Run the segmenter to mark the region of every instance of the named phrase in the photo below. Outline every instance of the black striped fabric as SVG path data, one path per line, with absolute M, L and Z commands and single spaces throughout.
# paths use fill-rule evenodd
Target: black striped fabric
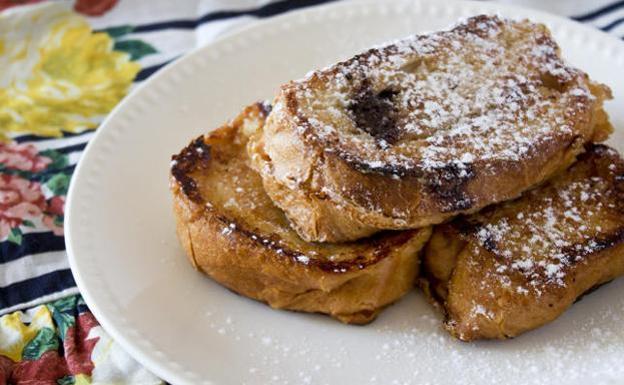
M 52 251 L 60 251 L 65 250 L 65 245 L 64 238 L 53 234 L 52 232 L 38 232 L 34 233 L 28 233 L 23 235 L 23 242 L 19 245 L 6 241 L 0 243 L 0 264 L 10 262 L 22 258 L 41 253 Z M 5 290 L 7 288 L 0 288 L 0 292 Z
M 288 11 L 331 2 L 336 0 L 283 0 L 264 5 L 260 7 L 243 10 L 231 11 L 226 10 L 208 13 L 200 17 L 194 19 L 176 20 L 139 25 L 135 27 L 134 32 L 140 32 L 159 31 L 165 29 L 194 29 L 206 23 L 227 19 L 243 16 L 251 16 L 259 18 L 264 18 L 277 15 Z
M 11 138 L 18 143 L 39 142 L 37 141 L 48 140 L 52 139 L 48 137 L 44 137 L 36 135 L 22 135 Z M 88 132 L 76 133 L 66 132 L 62 132 L 62 139 L 66 139 L 76 137 L 84 136 L 89 134 Z
M 20 304 L 30 304 L 37 299 L 55 293 L 63 292 L 65 290 L 76 286 L 70 269 L 63 269 L 45 274 L 29 279 L 25 280 L 3 287 L 0 291 L 0 308 L 6 309 L 13 308 Z
M 155 65 L 143 68 L 137 75 L 135 78 L 135 81 L 142 81 L 146 79 L 153 74 L 168 64 L 174 61 L 176 59 L 172 59 Z
M 611 32 L 624 40 L 624 1 L 620 0 L 597 8 L 593 8 L 588 12 L 574 15 L 570 17 L 576 21 L 588 23 L 606 32 Z M 586 2 L 590 5 L 593 2 Z
M 597 9 L 592 10 L 581 14 L 576 16 L 572 16 L 572 19 L 582 22 L 590 21 L 591 20 L 597 18 L 601 16 L 607 15 L 616 11 L 624 8 L 624 1 L 617 1 Z M 592 1 L 585 2 L 590 6 L 591 6 Z

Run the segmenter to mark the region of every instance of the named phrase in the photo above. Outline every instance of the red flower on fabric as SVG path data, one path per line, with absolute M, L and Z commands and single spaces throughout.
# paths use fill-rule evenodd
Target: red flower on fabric
M 33 361 L 25 360 L 15 364 L 10 379 L 9 384 L 16 384 L 58 385 L 57 380 L 70 374 L 68 368 L 67 364 L 57 351 L 48 351 L 42 355 L 39 359 Z
M 0 240 L 7 237 L 11 229 L 22 224 L 25 219 L 39 217 L 46 207 L 46 201 L 44 196 L 41 191 L 41 187 L 39 183 L 30 181 L 14 175 L 0 174 Z
M 15 6 L 20 5 L 30 4 L 39 2 L 42 0 L 0 0 L 0 11 L 1 11 L 7 8 Z
M 63 216 L 64 214 L 65 196 L 54 196 L 49 200 L 48 205 L 42 218 L 42 221 L 45 226 L 51 230 L 52 230 L 55 235 L 59 236 L 64 235 L 63 224 L 58 222 L 57 218 Z
M 90 16 L 100 16 L 107 12 L 115 6 L 118 0 L 77 0 L 74 6 L 74 10 L 80 13 Z
M 88 16 L 101 16 L 115 6 L 118 0 L 76 0 L 74 6 L 74 10 Z M 43 0 L 0 0 L 0 11 L 10 7 L 41 2 Z
M 14 142 L 6 143 L 0 142 L 0 163 L 9 169 L 33 172 L 34 173 L 43 171 L 52 161 L 50 158 L 38 155 L 38 150 L 33 144 L 18 144 Z
M 15 363 L 10 359 L 4 356 L 0 355 L 0 385 L 4 385 L 8 384 L 14 369 Z
M 91 375 L 94 368 L 94 364 L 91 360 L 91 354 L 99 338 L 95 338 L 87 339 L 89 332 L 93 327 L 98 326 L 98 322 L 90 312 L 85 312 L 78 315 L 76 324 L 68 329 L 65 335 L 64 344 L 65 357 L 69 370 L 73 374 L 84 374 Z

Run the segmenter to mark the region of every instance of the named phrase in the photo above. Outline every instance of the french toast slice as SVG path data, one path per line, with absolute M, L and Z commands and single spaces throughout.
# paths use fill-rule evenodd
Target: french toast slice
M 419 253 L 431 234 L 430 228 L 400 232 L 381 233 L 356 243 L 332 244 L 318 244 L 305 242 L 292 230 L 283 212 L 274 205 L 263 189 L 260 176 L 250 167 L 246 147 L 248 138 L 262 128 L 268 111 L 268 105 L 256 104 L 246 108 L 234 120 L 218 129 L 193 141 L 178 154 L 172 157 L 171 182 L 178 237 L 193 266 L 228 288 L 242 295 L 265 302 L 275 308 L 325 313 L 345 323 L 363 324 L 373 320 L 383 307 L 397 300 L 414 286 L 417 275 Z
M 583 294 L 604 283 L 624 274 L 624 162 L 615 150 L 602 145 L 592 145 L 573 166 L 544 185 L 528 192 L 517 200 L 497 205 L 467 217 L 460 217 L 446 224 L 436 226 L 423 258 L 421 286 L 432 301 L 440 306 L 446 315 L 445 327 L 454 336 L 465 341 L 496 338 L 510 338 L 554 320 Z
M 559 48 L 544 25 L 483 15 L 470 18 L 447 31 L 414 36 L 366 52 L 282 86 L 263 132 L 252 140 L 249 147 L 254 166 L 262 176 L 265 189 L 274 202 L 284 211 L 301 237 L 309 241 L 333 242 L 357 239 L 383 229 L 407 229 L 439 223 L 459 213 L 475 212 L 490 204 L 514 198 L 572 164 L 586 142 L 600 142 L 613 131 L 602 105 L 611 95 L 608 87 L 590 81 L 587 74 L 566 64 L 560 56 Z

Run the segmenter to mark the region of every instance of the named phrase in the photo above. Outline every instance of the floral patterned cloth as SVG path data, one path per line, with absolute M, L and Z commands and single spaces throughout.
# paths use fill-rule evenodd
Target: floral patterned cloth
M 93 32 L 87 20 L 63 6 L 54 4 L 6 13 L 0 17 L 0 173 L 0 240 L 7 240 L 18 245 L 22 244 L 24 228 L 49 229 L 56 236 L 63 236 L 63 208 L 72 170 L 67 154 L 51 149 L 39 149 L 33 144 L 15 142 L 11 137 L 22 133 L 33 134 L 40 137 L 58 137 L 95 128 L 104 116 L 124 97 L 141 67 L 135 60 L 145 55 L 156 52 L 152 46 L 141 41 L 115 41 L 124 33 Z M 89 2 L 76 2 L 75 9 L 85 11 Z M 89 12 L 100 8 L 94 7 L 98 2 L 92 1 Z
M 0 9 L 5 9 L 0 15 L 0 263 L 4 277 L 0 281 L 0 313 L 77 292 L 64 251 L 63 231 L 64 205 L 71 175 L 90 134 L 113 107 L 128 93 L 141 69 L 140 59 L 158 52 L 153 46 L 141 40 L 126 38 L 133 28 L 119 25 L 109 30 L 93 31 L 90 20 L 75 11 L 96 15 L 111 9 L 116 1 L 93 1 L 69 3 L 44 3 L 22 7 L 8 7 L 20 1 L 0 1 Z M 60 138 L 54 142 L 48 138 Z
M 114 6 L 117 1 L 77 1 L 72 7 L 67 4 L 46 4 L 8 9 L 0 15 L 0 252 L 0 311 L 20 306 L 22 297 L 28 300 L 66 295 L 59 283 L 67 281 L 74 292 L 76 287 L 70 275 L 61 273 L 67 271 L 66 258 L 62 250 L 64 207 L 69 182 L 75 165 L 88 137 L 81 141 L 62 139 L 54 142 L 45 140 L 53 137 L 78 138 L 80 134 L 97 127 L 101 120 L 128 92 L 141 67 L 137 60 L 157 51 L 144 41 L 123 39 L 126 34 L 121 30 L 94 32 L 88 20 L 77 12 L 92 16 L 101 14 Z M 158 384 L 162 382 L 128 356 L 102 329 L 79 296 L 70 296 L 26 310 L 9 313 L 0 318 L 0 384 L 111 384 L 115 383 Z M 0 1 L 0 10 L 15 5 L 16 1 Z M 58 252 L 52 259 L 44 253 Z M 59 270 L 59 260 L 64 269 Z
M 22 241 L 22 228 L 45 228 L 51 230 L 55 236 L 63 236 L 63 209 L 70 175 L 62 169 L 68 163 L 65 155 L 53 150 L 39 152 L 32 144 L 18 144 L 14 142 L 0 143 L 0 195 L 0 239 L 9 241 L 19 245 Z
M 51 2 L 39 0 L 0 0 L 0 385 L 65 384 L 158 384 L 162 382 L 128 356 L 102 329 L 77 292 L 64 250 L 63 225 L 65 200 L 72 173 L 93 131 L 117 103 L 137 84 L 182 54 L 256 18 L 268 17 L 293 9 L 327 2 L 332 0 L 152 0 L 148 1 L 114 0 L 70 0 Z M 624 36 L 624 2 L 612 0 L 555 0 L 547 2 L 530 0 L 501 0 L 545 9 L 575 17 L 620 37 Z
M 24 312 L 18 311 L 0 318 L 0 384 L 50 384 L 67 385 L 131 383 L 138 384 L 158 384 L 162 382 L 127 356 L 104 332 L 79 296 L 71 296 L 45 305 L 41 305 Z

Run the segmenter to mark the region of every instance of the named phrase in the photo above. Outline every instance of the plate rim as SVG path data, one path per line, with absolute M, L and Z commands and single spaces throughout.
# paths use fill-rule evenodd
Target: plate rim
M 72 176 L 67 196 L 64 230 L 66 249 L 71 270 L 81 295 L 100 324 L 112 338 L 138 362 L 160 378 L 175 384 L 187 384 L 196 383 L 190 378 L 191 372 L 180 373 L 180 369 L 168 367 L 164 357 L 158 359 L 148 350 L 143 348 L 129 335 L 128 331 L 110 311 L 110 303 L 106 303 L 98 294 L 94 294 L 81 268 L 74 237 L 74 228 L 79 227 L 77 210 L 76 191 L 81 184 L 82 175 L 91 167 L 93 162 L 82 161 L 87 155 L 98 151 L 103 138 L 115 131 L 115 122 L 120 113 L 126 109 L 143 90 L 156 84 L 185 64 L 199 58 L 212 48 L 228 43 L 255 31 L 279 27 L 284 24 L 294 21 L 304 13 L 326 12 L 343 8 L 343 12 L 350 8 L 380 5 L 419 4 L 421 10 L 440 4 L 434 0 L 395 0 L 389 3 L 382 0 L 347 0 L 308 7 L 265 19 L 257 20 L 218 37 L 206 44 L 196 48 L 169 63 L 136 87 L 115 106 L 95 131 L 93 137 L 89 140 Z M 443 4 L 462 14 L 472 9 L 497 14 L 518 12 L 513 18 L 526 17 L 550 24 L 556 24 L 577 30 L 589 36 L 589 40 L 602 40 L 620 47 L 619 55 L 624 58 L 624 42 L 612 35 L 587 25 L 562 16 L 543 11 L 507 4 L 460 0 Z M 215 384 L 210 380 L 201 379 L 203 384 Z

